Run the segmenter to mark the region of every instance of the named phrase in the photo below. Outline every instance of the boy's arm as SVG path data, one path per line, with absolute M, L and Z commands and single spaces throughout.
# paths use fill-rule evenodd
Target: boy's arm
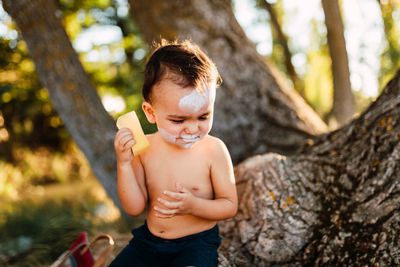
M 197 197 L 177 183 L 177 192 L 166 191 L 163 193 L 176 201 L 168 201 L 162 198 L 159 199 L 159 203 L 160 201 L 166 209 L 159 206 L 154 207 L 159 212 L 155 215 L 162 218 L 168 218 L 182 214 L 189 214 L 210 220 L 221 220 L 233 217 L 237 211 L 238 202 L 233 168 L 228 150 L 223 142 L 217 139 L 216 145 L 213 147 L 211 157 L 212 161 L 211 172 L 211 177 L 214 193 L 214 199 L 206 199 Z
M 121 204 L 126 213 L 133 216 L 140 215 L 145 209 L 147 201 L 147 193 L 144 181 L 144 171 L 139 156 L 134 156 L 131 150 L 132 140 L 134 144 L 134 140 L 132 134 L 128 129 L 125 128 L 118 131 L 115 140 L 115 148 L 117 156 L 117 174 L 118 178 L 117 182 L 118 194 Z

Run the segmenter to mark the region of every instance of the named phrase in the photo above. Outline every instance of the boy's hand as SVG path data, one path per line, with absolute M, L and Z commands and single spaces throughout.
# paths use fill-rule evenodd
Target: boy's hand
M 161 203 L 164 208 L 156 205 L 154 208 L 157 211 L 155 215 L 160 218 L 170 218 L 178 215 L 191 214 L 191 204 L 194 199 L 193 194 L 189 191 L 187 189 L 183 188 L 181 184 L 177 182 L 176 185 L 176 192 L 168 191 L 167 190 L 162 193 L 172 199 L 172 201 L 169 201 L 163 198 L 157 198 L 158 202 Z
M 117 133 L 115 137 L 114 146 L 116 152 L 117 160 L 120 163 L 129 163 L 131 162 L 133 158 L 133 154 L 131 148 L 135 143 L 135 141 L 131 131 L 127 128 L 121 128 Z

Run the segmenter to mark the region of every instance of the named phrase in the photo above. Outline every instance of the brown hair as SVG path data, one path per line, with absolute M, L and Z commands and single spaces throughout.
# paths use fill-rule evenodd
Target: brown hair
M 217 86 L 221 85 L 222 80 L 215 65 L 211 60 L 198 46 L 187 40 L 179 43 L 177 42 L 169 43 L 164 40 L 163 39 L 151 55 L 146 65 L 144 75 L 144 82 L 142 92 L 145 101 L 150 102 L 152 93 L 152 87 L 166 77 L 182 87 L 194 86 L 197 90 L 202 91 L 208 90 L 208 85 L 213 83 Z

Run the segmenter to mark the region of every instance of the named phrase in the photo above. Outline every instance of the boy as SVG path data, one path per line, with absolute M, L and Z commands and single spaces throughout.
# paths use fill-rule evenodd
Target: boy
M 118 193 L 122 206 L 127 213 L 133 216 L 141 215 L 148 203 L 148 214 L 144 225 L 132 231 L 134 237 L 109 266 L 216 266 L 218 257 L 217 250 L 220 244 L 217 221 L 233 217 L 237 210 L 237 197 L 232 163 L 227 149 L 222 141 L 208 134 L 212 126 L 216 88 L 220 82 L 220 76 L 213 62 L 195 45 L 188 41 L 180 43 L 163 44 L 154 51 L 146 65 L 143 92 L 144 101 L 142 107 L 149 123 L 156 123 L 158 131 L 147 136 L 151 147 L 139 155 L 133 155 L 130 148 L 135 142 L 134 137 L 129 129 L 125 128 L 119 130 L 116 135 L 114 144 L 117 157 L 118 183 Z

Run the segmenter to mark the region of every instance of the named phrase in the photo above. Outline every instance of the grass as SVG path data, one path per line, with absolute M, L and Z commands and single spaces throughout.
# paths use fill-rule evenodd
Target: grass
M 18 164 L 13 165 L 0 161 L 0 266 L 48 266 L 69 247 L 78 235 L 83 231 L 87 231 L 90 238 L 100 233 L 129 234 L 131 227 L 141 222 L 142 218 L 137 219 L 127 222 L 122 219 L 118 211 L 107 197 L 105 192 L 91 173 L 88 165 L 81 153 L 74 148 L 64 155 L 53 153 L 45 150 L 32 152 L 27 150 L 20 151 Z

